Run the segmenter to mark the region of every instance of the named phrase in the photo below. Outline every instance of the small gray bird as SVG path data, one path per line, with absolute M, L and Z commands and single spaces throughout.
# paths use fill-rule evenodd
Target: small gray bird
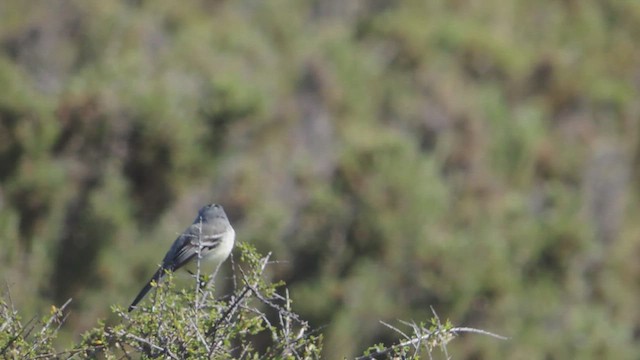
M 199 245 L 201 248 L 201 268 L 206 263 L 215 270 L 227 259 L 234 245 L 235 237 L 235 232 L 230 223 L 222 206 L 217 204 L 209 204 L 200 209 L 194 222 L 176 239 L 164 258 L 162 264 L 146 285 L 142 289 L 127 310 L 131 312 L 151 288 L 151 282 L 157 282 L 165 275 L 165 271 L 175 271 L 186 265 L 197 265 Z

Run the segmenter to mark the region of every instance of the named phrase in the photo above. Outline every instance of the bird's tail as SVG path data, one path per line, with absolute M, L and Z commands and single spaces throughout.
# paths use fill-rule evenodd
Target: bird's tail
M 152 282 L 157 282 L 163 277 L 165 270 L 163 267 L 160 267 L 152 277 L 147 283 L 141 290 L 128 308 L 128 312 L 131 312 L 150 290 L 152 286 Z

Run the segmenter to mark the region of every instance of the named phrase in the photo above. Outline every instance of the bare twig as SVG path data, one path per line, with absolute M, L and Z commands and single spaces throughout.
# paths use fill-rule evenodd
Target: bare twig
M 199 330 L 198 327 L 194 321 L 190 318 L 188 318 L 189 321 L 198 338 L 200 342 L 205 348 L 207 351 L 208 353 L 210 350 L 209 346 L 206 340 Z
M 487 331 L 479 329 L 472 328 L 466 327 L 456 327 L 449 330 L 449 331 L 456 334 L 458 333 L 462 333 L 466 332 L 471 333 L 475 333 L 488 336 L 493 337 L 500 340 L 509 340 L 510 338 Z
M 383 321 L 380 321 L 380 323 L 394 331 L 399 333 L 400 334 L 406 339 L 410 339 L 410 337 L 404 333 L 404 332 L 397 328 Z
M 209 329 L 205 335 L 207 338 L 211 337 L 215 337 L 216 331 L 220 325 L 238 305 L 244 298 L 250 290 L 250 288 L 246 286 L 239 295 L 227 309 L 223 315 L 217 319 L 213 326 Z
M 203 225 L 202 221 L 202 217 L 200 217 L 197 241 L 198 239 L 197 257 L 196 280 L 195 300 L 196 320 L 198 316 L 198 311 L 197 311 L 200 307 L 199 299 L 200 285 L 201 268 L 202 250 L 203 246 L 202 245 L 202 229 Z
M 27 330 L 31 325 L 32 327 L 31 323 L 36 319 L 33 316 L 21 330 L 20 332 L 10 339 L 0 351 L 0 355 L 4 354 L 11 345 L 26 332 L 27 334 L 31 332 L 31 327 L 27 332 Z
M 174 359 L 180 359 L 180 358 L 167 349 L 154 344 L 147 340 L 138 336 L 129 333 L 119 332 L 118 335 L 133 339 L 137 341 L 145 344 L 153 349 L 154 349 L 163 353 Z
M 401 322 L 412 327 L 416 335 L 408 340 L 378 351 L 362 356 L 354 358 L 357 360 L 373 359 L 380 356 L 386 355 L 396 350 L 409 346 L 413 346 L 414 348 L 424 342 L 429 343 L 429 341 L 433 341 L 435 336 L 439 341 L 437 342 L 441 345 L 447 342 L 446 336 L 455 336 L 461 333 L 467 332 L 480 334 L 490 336 L 500 340 L 507 340 L 509 338 L 483 330 L 466 327 L 459 327 L 448 329 L 442 329 L 442 325 L 437 317 L 438 329 L 434 331 L 427 331 L 424 329 L 419 327 L 414 323 Z M 449 358 L 446 348 L 444 348 L 445 356 Z

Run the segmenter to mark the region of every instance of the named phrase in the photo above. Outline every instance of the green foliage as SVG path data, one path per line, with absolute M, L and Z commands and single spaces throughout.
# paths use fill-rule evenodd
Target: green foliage
M 207 287 L 176 290 L 171 273 L 159 284 L 154 284 L 153 303 L 148 306 L 141 306 L 131 313 L 126 312 L 117 305 L 112 309 L 119 319 L 113 326 L 102 323 L 84 334 L 81 341 L 70 349 L 60 352 L 54 351 L 53 342 L 63 318 L 63 311 L 69 301 L 60 309 L 52 306 L 50 319 L 43 320 L 40 329 L 30 322 L 24 325 L 14 309 L 10 308 L 4 301 L 0 304 L 4 323 L 0 332 L 0 354 L 11 359 L 65 357 L 80 356 L 84 358 L 104 357 L 108 359 L 135 356 L 145 359 L 159 356 L 176 359 L 193 358 L 238 359 L 256 359 L 261 357 L 289 359 L 298 358 L 310 359 L 318 358 L 321 350 L 321 335 L 311 332 L 308 324 L 291 311 L 289 298 L 280 296 L 277 291 L 279 285 L 266 282 L 263 275 L 270 257 L 260 257 L 250 245 L 240 244 L 241 258 L 246 265 L 238 266 L 240 277 L 237 281 L 238 288 L 231 294 L 221 299 L 214 299 L 212 288 Z M 256 340 L 260 337 L 270 342 L 268 346 Z
M 59 308 L 52 305 L 48 316 L 38 321 L 35 317 L 24 323 L 11 302 L 7 303 L 4 298 L 0 298 L 0 319 L 2 319 L 2 324 L 0 327 L 0 354 L 6 359 L 34 359 L 40 357 L 44 354 L 51 354 L 55 353 L 53 342 L 63 321 L 65 316 L 64 311 L 69 303 L 69 301 Z
M 52 306 L 50 316 L 35 325 L 33 319 L 24 325 L 15 309 L 2 299 L 0 305 L 0 315 L 3 321 L 0 333 L 0 355 L 7 359 L 40 358 L 96 358 L 115 359 L 123 357 L 151 359 L 160 357 L 174 359 L 197 358 L 226 359 L 319 359 L 322 348 L 322 335 L 291 310 L 292 301 L 282 283 L 275 284 L 265 281 L 264 274 L 270 256 L 260 257 L 253 247 L 245 243 L 239 243 L 242 265 L 238 265 L 237 287 L 231 295 L 215 300 L 212 287 L 199 285 L 179 290 L 175 286 L 173 273 L 168 273 L 161 283 L 153 283 L 153 298 L 150 305 L 140 306 L 130 313 L 115 305 L 112 310 L 118 319 L 113 326 L 102 322 L 83 334 L 80 341 L 67 350 L 56 351 L 53 342 L 66 315 L 65 310 L 71 299 L 60 308 Z M 430 354 L 434 348 L 441 347 L 446 355 L 446 345 L 457 333 L 468 331 L 498 336 L 478 330 L 466 328 L 454 328 L 448 320 L 444 325 L 435 315 L 429 324 L 408 324 L 413 330 L 411 336 L 389 325 L 405 338 L 403 342 L 389 346 L 379 344 L 369 347 L 359 359 L 370 359 L 400 355 L 417 360 L 424 349 Z

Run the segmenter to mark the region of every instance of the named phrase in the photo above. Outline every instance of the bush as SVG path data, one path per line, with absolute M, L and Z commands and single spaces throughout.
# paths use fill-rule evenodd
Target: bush
M 291 311 L 292 300 L 282 282 L 271 283 L 265 280 L 265 271 L 271 255 L 261 257 L 251 245 L 239 243 L 241 265 L 234 266 L 238 273 L 233 279 L 236 288 L 231 294 L 215 300 L 211 281 L 198 281 L 194 289 L 177 290 L 170 272 L 161 283 L 152 284 L 156 291 L 145 304 L 129 312 L 116 305 L 112 309 L 119 319 L 118 323 L 112 326 L 102 323 L 85 333 L 79 343 L 66 350 L 58 351 L 53 346 L 57 333 L 66 316 L 65 311 L 71 299 L 60 307 L 52 306 L 50 314 L 38 323 L 32 318 L 25 325 L 12 304 L 0 299 L 0 314 L 3 320 L 0 335 L 0 355 L 10 359 L 31 359 L 76 357 L 89 358 L 102 357 L 110 359 L 138 356 L 144 359 L 160 357 L 174 359 L 197 358 L 232 359 L 315 359 L 321 357 L 322 337 L 318 329 L 311 329 L 307 322 Z M 392 357 L 399 355 L 418 358 L 421 351 L 429 352 L 438 347 L 447 355 L 446 344 L 460 332 L 475 332 L 496 336 L 484 331 L 468 328 L 455 328 L 447 321 L 443 324 L 435 314 L 428 324 L 404 323 L 412 329 L 411 336 L 390 325 L 384 324 L 404 336 L 404 340 L 393 346 L 375 345 L 366 350 L 359 359 L 375 359 Z

